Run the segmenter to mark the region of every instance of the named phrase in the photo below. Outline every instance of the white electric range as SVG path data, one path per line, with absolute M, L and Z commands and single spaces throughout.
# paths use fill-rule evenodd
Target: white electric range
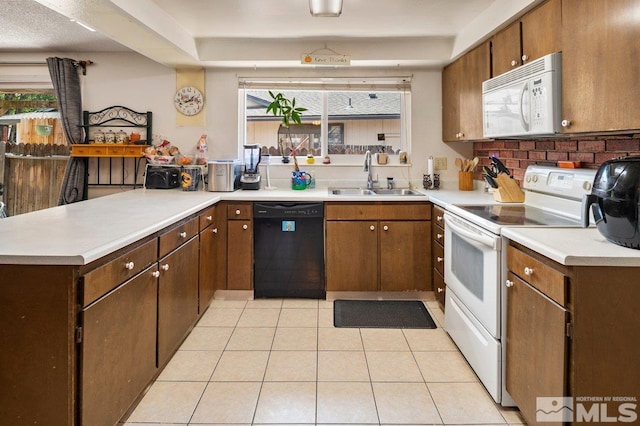
M 505 372 L 504 363 L 506 347 L 506 296 L 503 292 L 503 279 L 506 275 L 506 243 L 500 232 L 505 227 L 581 227 L 582 195 L 590 193 L 596 170 L 530 166 L 526 170 L 523 186 L 525 193 L 525 203 L 502 203 L 487 205 L 475 204 L 471 205 L 457 204 L 448 206 L 444 216 L 445 224 L 445 282 L 447 286 L 447 294 L 445 316 L 445 329 L 455 342 L 495 401 L 505 406 L 515 405 L 505 388 Z

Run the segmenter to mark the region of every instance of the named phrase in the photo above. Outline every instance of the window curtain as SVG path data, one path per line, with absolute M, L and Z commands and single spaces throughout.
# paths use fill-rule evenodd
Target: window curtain
M 78 144 L 83 142 L 82 114 L 80 80 L 78 74 L 79 63 L 75 60 L 67 58 L 48 57 L 46 61 L 56 95 L 64 133 L 68 142 L 72 144 Z M 59 198 L 58 205 L 74 203 L 86 199 L 87 167 L 87 158 L 71 157 L 68 162 L 63 180 Z

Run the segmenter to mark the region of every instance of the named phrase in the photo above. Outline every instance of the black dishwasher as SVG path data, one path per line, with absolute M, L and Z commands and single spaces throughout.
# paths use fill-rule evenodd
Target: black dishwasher
M 322 299 L 326 298 L 324 266 L 324 244 L 323 203 L 254 202 L 254 298 L 305 298 Z

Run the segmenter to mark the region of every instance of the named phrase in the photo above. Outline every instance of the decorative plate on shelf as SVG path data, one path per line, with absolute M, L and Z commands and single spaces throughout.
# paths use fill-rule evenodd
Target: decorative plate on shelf
M 196 88 L 192 86 L 186 86 L 177 90 L 177 91 L 174 97 L 174 105 L 179 112 L 185 115 L 190 116 L 195 115 L 201 111 L 204 105 L 204 101 L 202 93 Z

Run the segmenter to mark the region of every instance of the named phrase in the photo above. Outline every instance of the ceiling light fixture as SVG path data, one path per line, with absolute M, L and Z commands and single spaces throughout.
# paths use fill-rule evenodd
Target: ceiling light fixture
M 340 17 L 342 10 L 342 0 L 309 0 L 310 13 L 314 17 Z
M 96 30 L 85 24 L 81 22 L 74 19 L 70 19 L 71 22 L 74 22 L 86 29 L 92 32 L 96 32 Z

